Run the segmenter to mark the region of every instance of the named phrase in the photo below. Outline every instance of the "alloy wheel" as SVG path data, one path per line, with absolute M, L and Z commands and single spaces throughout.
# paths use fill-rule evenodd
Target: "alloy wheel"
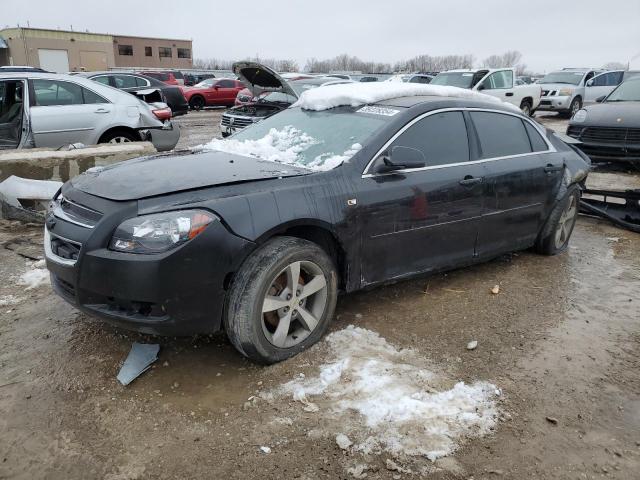
M 560 250 L 565 244 L 570 236 L 577 213 L 577 201 L 575 195 L 571 195 L 569 202 L 563 211 L 558 221 L 555 234 L 555 247 Z
M 107 143 L 113 144 L 128 143 L 132 141 L 128 138 L 123 136 L 117 136 L 113 138 Z
M 264 335 L 271 344 L 279 348 L 290 348 L 300 343 L 315 330 L 327 306 L 327 283 L 322 269 L 314 263 L 309 261 L 297 261 L 288 265 L 272 279 L 262 303 L 261 322 Z

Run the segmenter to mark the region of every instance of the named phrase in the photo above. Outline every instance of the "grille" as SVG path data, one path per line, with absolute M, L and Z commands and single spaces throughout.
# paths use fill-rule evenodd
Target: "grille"
M 231 126 L 231 118 L 233 118 L 233 127 L 238 128 L 243 128 L 253 123 L 252 118 L 246 117 L 232 116 L 223 114 L 221 122 L 221 126 Z
M 81 248 L 81 244 L 74 242 L 68 240 L 60 237 L 54 236 L 50 234 L 51 236 L 50 244 L 51 248 L 51 252 L 55 255 L 63 259 L 77 261 Z
M 577 126 L 569 126 L 567 131 L 567 135 L 572 137 L 575 138 L 579 138 L 582 131 L 583 127 Z
M 557 94 L 557 91 L 555 90 L 542 90 L 542 96 L 553 96 Z
M 61 195 L 53 202 L 52 206 L 53 214 L 57 217 L 83 227 L 88 228 L 93 228 L 99 221 L 102 217 L 102 213 L 96 211 L 71 201 Z
M 640 144 L 640 128 L 627 128 L 605 127 L 585 127 L 580 138 L 584 141 L 589 141 L 624 145 L 625 144 Z

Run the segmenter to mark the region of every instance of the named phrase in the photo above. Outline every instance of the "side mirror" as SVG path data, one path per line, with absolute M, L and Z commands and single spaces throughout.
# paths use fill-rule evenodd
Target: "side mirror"
M 594 82 L 593 79 L 586 81 L 586 86 L 588 87 L 592 87 Z
M 220 87 L 217 85 L 215 85 L 214 88 L 215 90 L 219 90 Z
M 401 170 L 424 167 L 426 164 L 424 154 L 419 150 L 413 148 L 400 146 L 394 146 L 391 151 L 382 155 L 383 163 L 377 166 L 376 173 L 387 173 Z
M 478 84 L 477 90 L 480 91 L 485 89 L 486 88 L 484 84 L 480 84 L 479 86 Z
M 601 96 L 596 98 L 595 101 L 598 103 L 602 103 L 606 97 L 607 96 L 603 95 Z

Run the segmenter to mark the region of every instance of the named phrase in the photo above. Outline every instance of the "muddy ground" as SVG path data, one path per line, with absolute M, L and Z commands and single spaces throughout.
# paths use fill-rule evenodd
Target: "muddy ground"
M 257 397 L 302 374 L 313 376 L 324 358 L 323 344 L 277 366 L 260 367 L 243 360 L 222 336 L 176 339 L 146 337 L 115 329 L 91 320 L 52 294 L 48 285 L 28 289 L 17 281 L 39 250 L 42 229 L 4 221 L 0 226 L 0 296 L 7 304 L 0 307 L 0 478 L 104 479 L 207 478 L 213 479 L 354 478 L 347 469 L 362 464 L 367 478 L 499 479 L 638 479 L 640 462 L 640 236 L 587 217 L 579 218 L 568 252 L 551 258 L 524 251 L 482 265 L 340 297 L 333 332 L 353 324 L 376 332 L 394 345 L 414 349 L 450 381 L 489 381 L 502 390 L 499 402 L 500 420 L 490 436 L 463 440 L 455 454 L 432 463 L 425 458 L 401 456 L 392 459 L 388 453 L 365 455 L 338 448 L 335 437 L 339 432 L 328 411 L 308 412 L 291 399 L 268 402 Z M 128 387 L 120 386 L 115 377 L 133 341 L 160 342 L 161 352 L 155 366 Z M 194 126 L 210 122 L 219 112 L 186 116 Z M 195 144 L 208 135 L 192 126 L 191 137 Z M 640 186 L 640 177 L 627 175 L 624 182 Z M 479 343 L 474 351 L 465 349 L 471 339 Z M 599 177 L 603 182 L 616 184 L 616 177 Z M 498 295 L 489 291 L 499 284 Z

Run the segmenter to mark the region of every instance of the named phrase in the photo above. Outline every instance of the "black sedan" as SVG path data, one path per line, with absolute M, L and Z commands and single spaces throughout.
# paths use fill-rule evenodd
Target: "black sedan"
M 186 335 L 224 330 L 241 353 L 258 362 L 271 363 L 286 359 L 320 340 L 333 316 L 339 291 L 348 292 L 409 277 L 480 263 L 507 252 L 533 247 L 542 254 L 553 255 L 566 250 L 576 219 L 581 185 L 589 170 L 589 159 L 528 118 L 497 102 L 435 96 L 404 96 L 358 106 L 346 105 L 315 111 L 292 107 L 226 139 L 213 141 L 207 150 L 170 156 L 146 157 L 88 172 L 66 183 L 55 197 L 46 219 L 45 254 L 55 292 L 79 309 L 122 327 L 155 334 Z M 370 85 L 352 84 L 359 89 Z
M 161 81 L 144 75 L 124 72 L 106 71 L 108 72 L 96 72 L 82 73 L 76 74 L 93 80 L 99 83 L 123 90 L 131 93 L 135 93 L 150 89 L 157 89 L 161 91 L 163 96 L 163 101 L 171 108 L 173 116 L 179 116 L 188 113 L 189 109 L 189 105 L 180 87 L 173 85 L 168 85 Z
M 581 141 L 579 147 L 594 160 L 607 161 L 614 161 L 618 160 L 636 162 L 640 162 L 640 77 L 632 77 L 621 84 L 607 96 L 596 99 L 599 103 L 585 107 L 577 112 L 570 121 L 567 131 L 568 135 Z

